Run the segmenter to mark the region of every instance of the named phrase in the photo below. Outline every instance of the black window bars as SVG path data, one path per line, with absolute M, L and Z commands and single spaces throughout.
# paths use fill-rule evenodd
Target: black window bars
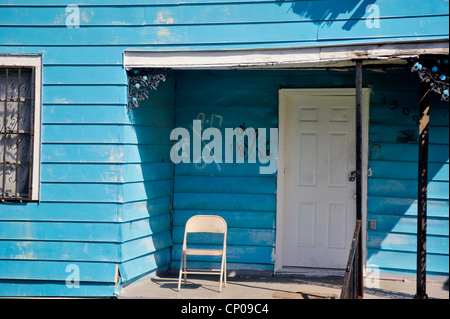
M 34 67 L 1 67 L 0 70 L 0 201 L 17 201 L 30 200 L 32 192 L 32 177 L 33 139 L 34 107 L 33 103 L 34 87 L 33 79 L 34 71 Z

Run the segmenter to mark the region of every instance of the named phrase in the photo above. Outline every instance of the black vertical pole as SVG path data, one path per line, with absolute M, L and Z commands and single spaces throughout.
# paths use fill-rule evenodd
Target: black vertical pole
M 428 297 L 426 293 L 426 244 L 427 222 L 427 194 L 428 172 L 428 148 L 429 126 L 430 92 L 430 88 L 428 84 L 424 82 L 421 85 L 420 117 L 419 138 L 419 154 L 418 189 L 418 200 L 417 233 L 417 286 L 415 298 L 418 299 L 427 299 Z
M 362 167 L 362 61 L 359 59 L 356 63 L 356 219 L 361 221 L 362 217 L 362 173 L 361 175 Z
M 362 220 L 362 77 L 363 69 L 361 60 L 357 60 L 356 63 L 356 219 L 360 221 Z M 363 299 L 363 271 L 362 248 L 362 229 L 360 229 L 357 250 L 358 267 L 357 272 L 358 273 L 357 294 L 358 298 Z

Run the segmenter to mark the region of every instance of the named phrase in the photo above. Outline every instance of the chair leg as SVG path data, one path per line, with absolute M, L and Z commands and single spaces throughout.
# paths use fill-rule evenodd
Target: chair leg
M 226 267 L 225 262 L 225 258 L 226 257 L 222 256 L 221 269 L 220 273 L 219 288 L 219 292 L 221 292 L 222 286 L 222 282 L 224 282 L 226 288 L 226 273 L 225 271 Z M 225 275 L 225 279 L 224 277 Z
M 178 289 L 178 293 L 180 290 L 181 282 L 183 271 L 183 261 L 184 255 L 183 253 L 181 257 L 180 268 L 179 274 Z
M 226 260 L 226 254 L 224 257 L 224 287 L 226 287 L 227 283 L 227 275 Z
M 186 287 L 187 283 L 187 257 L 188 256 L 184 255 L 184 284 Z

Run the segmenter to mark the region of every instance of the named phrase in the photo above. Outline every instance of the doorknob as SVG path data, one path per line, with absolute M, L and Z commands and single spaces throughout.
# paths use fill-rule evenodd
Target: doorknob
M 352 171 L 350 174 L 349 178 L 349 182 L 350 181 L 352 182 L 356 180 L 356 171 Z

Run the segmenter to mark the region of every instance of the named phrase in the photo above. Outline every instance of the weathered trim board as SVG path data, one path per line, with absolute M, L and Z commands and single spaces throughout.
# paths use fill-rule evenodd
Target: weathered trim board
M 316 47 L 275 49 L 264 49 L 209 51 L 160 51 L 156 52 L 140 51 L 124 51 L 124 67 L 129 68 L 139 67 L 156 68 L 194 69 L 217 68 L 282 68 L 333 67 L 345 67 L 354 66 L 353 60 L 360 59 L 368 60 L 364 64 L 384 64 L 389 63 L 402 64 L 404 59 L 415 58 L 422 54 L 449 54 L 449 44 L 446 38 L 445 41 L 396 43 Z

